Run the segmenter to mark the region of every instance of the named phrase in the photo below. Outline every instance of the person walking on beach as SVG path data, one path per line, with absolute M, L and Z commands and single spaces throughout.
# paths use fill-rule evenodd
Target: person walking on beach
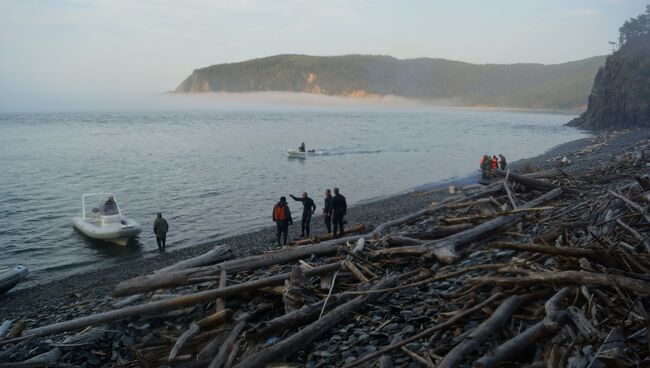
M 164 251 L 166 244 L 166 235 L 168 231 L 169 226 L 166 220 L 162 217 L 162 213 L 158 213 L 153 226 L 153 231 L 156 236 L 157 246 L 160 251 Z
M 330 189 L 326 189 L 325 194 L 323 213 L 324 220 L 326 228 L 328 233 L 331 233 L 332 219 L 332 204 L 331 206 L 332 199 L 332 195 Z
M 339 193 L 339 188 L 333 188 L 334 195 L 331 201 L 332 210 L 333 230 L 333 237 L 337 237 L 337 229 L 339 236 L 343 236 L 344 232 L 344 219 L 347 212 L 347 205 L 345 197 Z
M 277 231 L 276 235 L 277 241 L 278 246 L 281 246 L 281 238 L 283 238 L 283 244 L 286 245 L 287 243 L 288 229 L 289 225 L 293 223 L 290 210 L 285 197 L 283 196 L 277 204 L 273 208 L 273 214 L 272 216 L 273 220 L 276 224 Z
M 308 197 L 307 193 L 303 191 L 301 199 L 290 194 L 290 197 L 296 201 L 302 202 L 303 206 L 303 209 L 301 221 L 301 237 L 308 236 L 310 235 L 310 224 L 311 218 L 317 207 L 312 199 Z
M 500 169 L 503 171 L 505 171 L 507 167 L 507 165 L 506 158 L 501 154 L 499 154 L 499 159 Z

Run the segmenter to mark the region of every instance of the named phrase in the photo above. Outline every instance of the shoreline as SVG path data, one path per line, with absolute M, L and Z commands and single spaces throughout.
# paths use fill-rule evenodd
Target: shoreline
M 168 248 L 164 255 L 153 249 L 142 253 L 136 257 L 131 256 L 122 258 L 116 258 L 102 264 L 100 261 L 95 262 L 72 264 L 62 267 L 58 275 L 41 276 L 39 272 L 39 278 L 31 280 L 29 277 L 13 289 L 13 292 L 21 291 L 96 272 L 116 268 L 150 259 L 163 257 L 165 262 L 172 262 L 163 264 L 171 264 L 197 254 L 192 249 L 200 248 L 202 253 L 212 248 L 216 244 L 238 241 L 240 237 L 253 236 L 267 232 L 274 234 L 275 229 L 274 225 L 253 227 L 249 231 L 236 233 L 225 234 L 208 241 L 202 241 L 192 245 L 179 244 Z M 446 188 L 450 185 L 461 186 L 477 183 L 479 179 L 478 171 L 464 175 L 422 184 L 396 192 L 364 199 L 359 201 L 350 207 L 351 211 L 361 206 L 360 211 L 364 212 L 368 210 L 363 206 L 380 206 L 381 202 L 419 192 Z M 560 144 L 536 156 L 519 160 L 508 164 L 514 167 L 524 162 L 536 162 L 550 156 L 557 156 L 568 151 L 577 145 L 582 145 L 591 138 L 592 136 Z M 312 228 L 317 229 L 318 233 L 324 232 L 320 215 L 312 218 Z M 316 200 L 318 208 L 317 214 L 321 211 L 322 199 Z M 235 256 L 251 255 L 250 252 L 234 253 Z M 274 237 L 266 250 L 271 249 L 274 243 Z M 299 208 L 300 204 L 294 203 L 294 212 Z M 300 225 L 298 220 L 293 227 Z M 419 208 L 410 207 L 413 211 Z M 2 302 L 2 296 L 0 296 L 0 305 Z
M 149 273 L 155 270 L 204 253 L 218 244 L 231 244 L 234 258 L 256 254 L 275 249 L 275 227 L 269 226 L 254 231 L 182 248 L 173 251 L 146 257 L 125 260 L 96 270 L 76 273 L 18 288 L 0 296 L 0 313 L 7 318 L 31 316 L 35 312 L 40 314 L 48 310 L 53 312 L 66 305 L 84 300 L 90 300 L 109 294 L 115 284 L 123 280 Z M 434 201 L 438 201 L 446 197 L 445 188 L 449 185 L 466 185 L 478 181 L 479 175 L 477 173 L 466 177 L 425 184 L 409 189 L 403 192 L 362 201 L 351 207 L 348 219 L 349 226 L 356 224 L 364 224 L 371 228 L 387 220 L 421 209 Z M 527 165 L 533 165 L 542 169 L 549 166 L 548 161 L 556 157 L 570 154 L 587 146 L 597 135 L 561 144 L 540 155 L 510 163 L 511 169 Z M 315 216 L 312 221 L 313 234 L 324 233 L 324 226 L 320 216 Z M 290 230 L 290 237 L 300 230 L 296 222 Z M 632 138 L 633 134 L 623 133 L 618 135 Z M 39 304 L 40 308 L 32 307 Z

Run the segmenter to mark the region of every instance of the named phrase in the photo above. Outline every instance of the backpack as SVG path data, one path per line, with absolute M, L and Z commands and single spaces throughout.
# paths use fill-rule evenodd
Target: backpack
M 276 205 L 274 208 L 274 213 L 273 211 L 274 216 L 274 220 L 279 221 L 285 221 L 286 219 L 286 209 L 284 206 L 280 206 Z

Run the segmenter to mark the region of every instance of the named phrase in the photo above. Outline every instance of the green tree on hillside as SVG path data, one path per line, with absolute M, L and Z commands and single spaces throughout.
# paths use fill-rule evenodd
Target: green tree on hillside
M 646 6 L 646 11 L 638 16 L 625 21 L 623 25 L 619 29 L 619 39 L 618 46 L 621 47 L 627 42 L 638 38 L 642 36 L 650 33 L 650 4 Z

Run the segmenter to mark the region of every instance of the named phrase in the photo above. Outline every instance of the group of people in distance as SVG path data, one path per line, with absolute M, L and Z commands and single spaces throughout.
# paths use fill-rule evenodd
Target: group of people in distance
M 325 192 L 323 212 L 323 216 L 326 228 L 329 233 L 333 233 L 333 237 L 342 236 L 344 233 L 345 216 L 347 215 L 347 205 L 345 197 L 340 193 L 338 188 L 333 188 L 333 195 L 329 188 Z M 291 212 L 287 202 L 286 197 L 282 196 L 279 201 L 274 205 L 272 218 L 276 225 L 277 230 L 276 237 L 278 246 L 287 245 L 288 228 L 293 222 Z M 303 210 L 301 220 L 301 237 L 305 237 L 310 235 L 310 225 L 311 219 L 317 208 L 314 201 L 310 198 L 306 192 L 303 192 L 301 197 L 297 197 L 290 194 L 290 197 L 296 201 L 302 202 Z
M 486 154 L 481 158 L 480 163 L 480 169 L 482 173 L 482 178 L 484 179 L 489 178 L 492 170 L 498 170 L 496 169 L 506 170 L 507 165 L 506 158 L 500 153 L 498 158 L 494 154 L 491 159 L 490 156 Z

